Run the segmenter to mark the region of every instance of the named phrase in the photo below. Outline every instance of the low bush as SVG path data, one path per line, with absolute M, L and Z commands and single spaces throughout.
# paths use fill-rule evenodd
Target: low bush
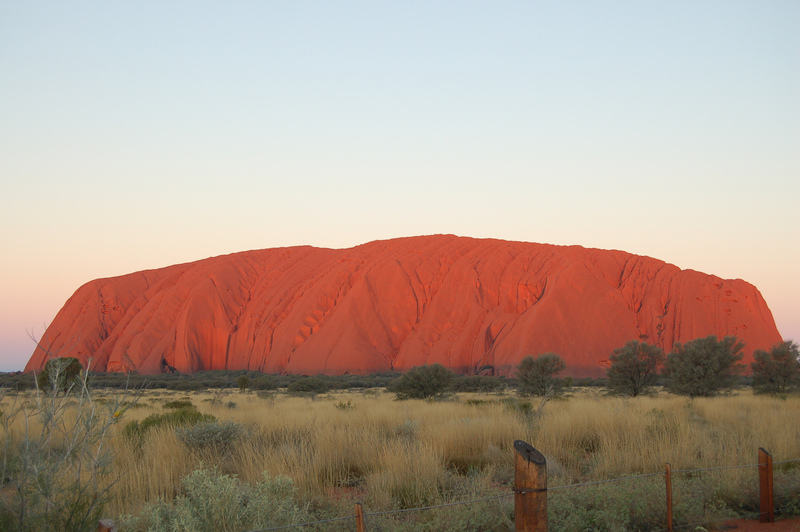
M 179 530 L 187 532 L 205 532 L 250 530 L 291 525 L 312 520 L 306 507 L 296 501 L 296 489 L 292 480 L 283 476 L 272 477 L 265 473 L 261 481 L 251 485 L 245 484 L 233 477 L 222 474 L 216 469 L 199 468 L 183 478 L 181 492 L 173 503 L 159 501 L 148 504 L 138 516 L 125 516 L 120 519 L 120 530 L 160 532 Z
M 440 364 L 417 366 L 412 368 L 398 379 L 392 382 L 388 389 L 396 394 L 397 399 L 426 399 L 441 395 L 448 390 L 450 385 L 454 378 L 454 374 L 451 371 Z
M 216 420 L 215 416 L 200 413 L 194 406 L 190 408 L 181 408 L 162 414 L 152 414 L 140 422 L 135 420 L 128 423 L 123 430 L 123 433 L 128 439 L 141 441 L 145 434 L 150 430 L 156 427 L 165 426 L 178 426 L 189 425 L 212 422 Z
M 245 426 L 240 423 L 229 421 L 220 422 L 210 421 L 176 428 L 176 434 L 179 440 L 188 448 L 193 451 L 211 452 L 221 454 L 228 452 L 234 444 L 240 440 L 246 432 Z
M 191 400 L 187 398 L 182 398 L 182 399 L 171 401 L 166 402 L 163 406 L 164 409 L 177 409 L 190 408 L 188 409 L 195 408 Z
M 71 357 L 58 357 L 49 359 L 43 369 L 36 377 L 37 385 L 40 389 L 47 391 L 56 390 L 64 392 L 79 384 L 83 370 L 83 366 L 77 358 Z

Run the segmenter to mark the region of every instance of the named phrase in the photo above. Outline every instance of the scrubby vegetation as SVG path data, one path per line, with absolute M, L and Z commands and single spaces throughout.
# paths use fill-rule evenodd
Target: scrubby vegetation
M 452 371 L 439 364 L 433 364 L 414 367 L 390 384 L 388 389 L 396 394 L 398 399 L 425 399 L 440 396 L 448 390 L 455 377 Z
M 171 530 L 177 522 L 190 524 L 186 530 L 211 530 L 209 523 L 227 523 L 242 530 L 348 515 L 355 500 L 363 501 L 367 512 L 394 510 L 507 494 L 501 498 L 472 505 L 368 518 L 370 530 L 506 530 L 513 521 L 513 461 L 512 444 L 515 439 L 528 440 L 547 457 L 551 487 L 660 471 L 666 461 L 678 469 L 754 464 L 757 447 L 769 448 L 776 460 L 800 458 L 800 397 L 753 396 L 747 389 L 725 397 L 687 399 L 667 394 L 633 398 L 612 397 L 594 389 L 573 390 L 563 399 L 549 402 L 535 421 L 527 415 L 538 403 L 507 392 L 455 395 L 443 403 L 420 400 L 396 401 L 393 394 L 380 390 L 341 392 L 311 398 L 273 391 L 268 399 L 230 389 L 198 393 L 148 391 L 140 400 L 141 407 L 124 410 L 114 392 L 97 392 L 93 403 L 124 411 L 110 426 L 110 456 L 110 467 L 98 474 L 100 479 L 112 480 L 101 516 L 115 518 L 121 530 Z M 550 527 L 556 530 L 648 530 L 663 526 L 663 481 L 660 477 L 556 491 L 550 495 Z M 675 476 L 677 524 L 750 513 L 758 506 L 756 469 L 736 469 Z M 775 466 L 776 503 L 783 515 L 799 514 L 800 463 Z M 29 393 L 6 397 L 1 410 L 14 401 L 30 401 Z M 232 410 L 224 406 L 230 396 L 236 398 L 241 408 Z M 321 530 L 339 530 L 335 523 Z
M 256 529 L 351 515 L 354 501 L 363 501 L 366 512 L 386 512 L 491 497 L 475 504 L 367 517 L 369 530 L 507 530 L 513 527 L 513 440 L 528 441 L 547 456 L 550 487 L 660 472 L 668 461 L 675 471 L 755 464 L 757 447 L 767 448 L 775 459 L 775 501 L 780 516 L 800 516 L 800 462 L 779 462 L 800 458 L 800 397 L 791 395 L 792 386 L 769 396 L 757 371 L 753 379 L 758 395 L 735 378 L 735 368 L 707 393 L 674 389 L 689 396 L 672 395 L 648 377 L 620 388 L 603 388 L 604 381 L 579 380 L 559 397 L 553 397 L 553 381 L 514 379 L 486 376 L 456 376 L 441 366 L 425 366 L 406 373 L 335 377 L 262 375 L 248 372 L 208 372 L 194 376 L 164 376 L 154 380 L 190 388 L 208 381 L 224 385 L 196 391 L 152 386 L 136 400 L 91 374 L 66 375 L 67 361 L 53 367 L 66 378 L 52 380 L 47 390 L 6 386 L 0 404 L 3 457 L 3 486 L 0 495 L 0 530 L 87 530 L 98 517 L 114 517 L 121 531 Z M 664 528 L 663 476 L 552 491 L 549 496 L 550 527 L 554 530 L 650 530 Z M 754 467 L 675 474 L 676 526 L 753 513 L 758 510 L 757 473 Z M 663 361 L 663 355 L 641 354 L 640 344 L 619 349 L 612 364 Z M 782 375 L 782 350 L 756 357 L 756 361 Z M 725 340 L 723 360 L 737 362 L 736 342 Z M 561 366 L 555 358 L 538 374 L 554 380 Z M 705 344 L 681 346 L 677 352 L 716 348 L 708 338 Z M 342 522 L 317 525 L 316 530 L 342 530 Z M 726 396 L 703 397 L 726 390 Z

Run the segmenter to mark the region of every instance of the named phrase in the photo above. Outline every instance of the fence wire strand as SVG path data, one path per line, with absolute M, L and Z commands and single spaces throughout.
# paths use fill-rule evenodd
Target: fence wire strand
M 321 524 L 352 519 L 355 519 L 356 515 L 350 515 L 341 517 L 322 520 L 312 522 L 308 522 L 283 526 L 251 530 L 247 532 L 270 532 L 280 530 L 284 530 Z
M 495 500 L 511 496 L 514 493 L 504 493 L 504 494 L 467 501 L 462 501 L 442 504 L 438 505 L 406 509 L 367 513 L 363 514 L 365 518 L 368 517 L 392 514 L 397 514 L 440 508 L 449 507 L 493 500 Z
M 591 485 L 616 482 L 633 479 L 636 479 L 664 475 L 663 471 L 658 473 L 651 473 L 619 478 L 596 481 L 553 487 L 548 487 L 547 491 L 554 491 Z
M 758 467 L 763 464 L 752 464 L 750 465 L 724 466 L 707 468 L 690 469 L 678 470 L 672 470 L 672 473 L 679 473 L 702 472 L 720 470 L 738 469 L 749 468 L 754 468 Z

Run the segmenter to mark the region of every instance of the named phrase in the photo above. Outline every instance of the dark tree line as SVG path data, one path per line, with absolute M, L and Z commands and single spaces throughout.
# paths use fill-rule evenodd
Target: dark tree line
M 515 379 L 510 381 L 500 377 L 477 375 L 458 376 L 440 364 L 418 366 L 405 373 L 380 373 L 363 376 L 303 376 L 273 375 L 239 371 L 212 371 L 191 375 L 167 375 L 151 377 L 116 374 L 94 374 L 90 380 L 94 386 L 149 386 L 188 390 L 215 387 L 237 387 L 241 390 L 268 390 L 285 387 L 291 393 L 325 393 L 331 390 L 374 387 L 385 387 L 400 399 L 433 398 L 449 392 L 494 392 L 516 383 L 518 394 L 543 396 L 559 395 L 571 381 L 558 376 L 567 368 L 564 360 L 554 352 L 525 357 L 516 368 Z M 610 353 L 607 371 L 607 386 L 612 393 L 634 397 L 647 393 L 661 380 L 670 392 L 691 397 L 704 397 L 716 395 L 736 385 L 746 367 L 741 363 L 744 344 L 731 335 L 720 340 L 714 335 L 684 343 L 677 343 L 668 355 L 659 347 L 639 341 L 631 341 Z M 754 393 L 780 395 L 800 391 L 800 346 L 792 341 L 776 343 L 769 351 L 756 350 L 750 366 Z M 0 385 L 22 388 L 37 386 L 41 389 L 65 389 L 72 385 L 83 369 L 76 358 L 51 359 L 33 381 L 33 375 L 7 375 L 0 379 Z

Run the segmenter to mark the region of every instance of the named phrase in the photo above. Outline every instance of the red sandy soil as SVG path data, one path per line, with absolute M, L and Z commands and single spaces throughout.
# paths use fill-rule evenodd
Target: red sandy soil
M 726 529 L 735 530 L 738 532 L 795 532 L 800 531 L 800 519 L 792 519 L 788 520 L 777 520 L 773 523 L 761 523 L 757 520 L 740 520 L 725 522 Z
M 55 318 L 26 366 L 26 371 L 42 369 L 49 356 L 75 356 L 96 371 L 130 371 L 153 374 L 173 369 L 186 373 L 217 369 L 303 374 L 363 374 L 440 363 L 458 372 L 485 371 L 508 375 L 524 356 L 554 351 L 563 357 L 572 376 L 604 377 L 608 354 L 628 341 L 642 339 L 670 351 L 674 343 L 712 335 L 734 335 L 746 343 L 744 363 L 749 362 L 754 349 L 767 349 L 782 340 L 766 303 L 755 286 L 741 280 L 727 280 L 621 251 L 436 235 L 373 242 L 348 249 L 322 249 L 307 246 L 244 252 L 89 282 L 74 293 Z

